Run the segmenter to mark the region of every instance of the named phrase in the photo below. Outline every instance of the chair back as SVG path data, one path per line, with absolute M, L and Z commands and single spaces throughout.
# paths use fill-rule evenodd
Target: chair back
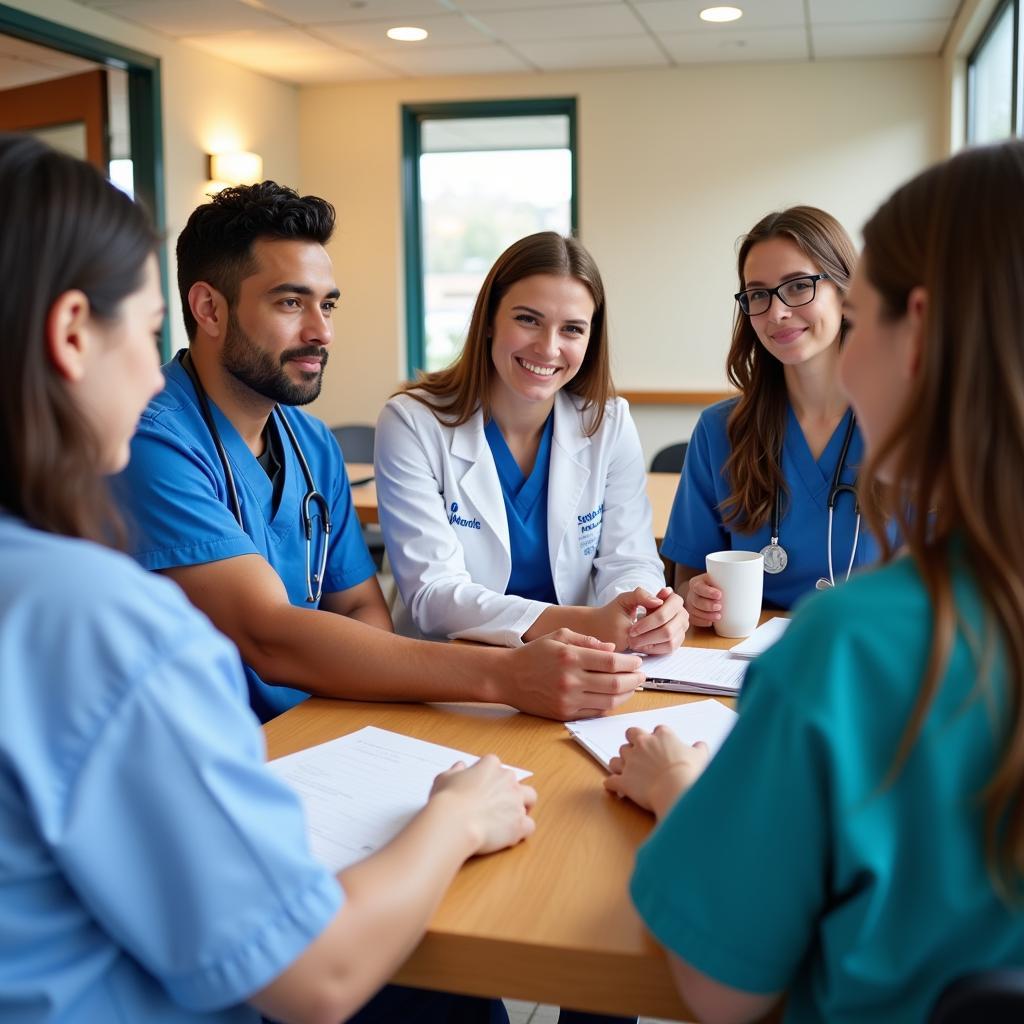
M 688 442 L 681 442 L 664 447 L 654 455 L 650 467 L 650 472 L 661 472 L 680 473 L 683 467 L 688 446 Z
M 941 994 L 930 1014 L 927 1024 L 1018 1024 L 1024 1020 L 1024 967 L 982 971 L 968 974 L 952 982 Z
M 373 464 L 374 458 L 375 426 L 367 424 L 350 424 L 333 427 L 332 432 L 341 448 L 346 462 L 351 463 L 366 463 Z

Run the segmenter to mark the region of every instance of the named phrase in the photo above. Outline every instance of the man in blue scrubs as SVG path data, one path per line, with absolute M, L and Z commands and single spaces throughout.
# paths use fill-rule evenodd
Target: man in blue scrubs
M 642 680 L 637 659 L 565 630 L 513 650 L 430 644 L 396 637 L 354 511 L 341 452 L 326 426 L 297 408 L 317 398 L 332 342 L 331 316 L 340 296 L 325 247 L 334 227 L 334 210 L 326 201 L 268 182 L 225 190 L 193 212 L 177 243 L 178 281 L 189 346 L 164 367 L 167 384 L 143 416 L 118 490 L 133 531 L 135 555 L 145 567 L 168 574 L 239 648 L 245 660 L 251 703 L 264 722 L 312 694 L 374 700 L 478 700 L 503 702 L 533 713 L 564 719 L 603 713 L 623 703 Z

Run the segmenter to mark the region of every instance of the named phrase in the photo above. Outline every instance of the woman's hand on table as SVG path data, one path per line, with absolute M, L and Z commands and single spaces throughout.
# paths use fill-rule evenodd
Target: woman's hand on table
M 476 854 L 491 853 L 517 844 L 532 834 L 536 826 L 529 813 L 538 799 L 535 789 L 519 782 L 512 771 L 504 767 L 495 755 L 489 753 L 468 769 L 462 761 L 436 777 L 431 790 L 431 799 L 455 801 L 459 807 L 460 820 L 468 826 L 474 837 Z
M 652 732 L 633 727 L 626 731 L 626 742 L 609 764 L 610 775 L 603 782 L 607 790 L 621 797 L 628 797 L 644 809 L 652 811 L 660 821 L 678 799 L 702 773 L 710 758 L 708 747 L 702 740 L 692 746 L 685 743 L 667 726 L 660 725 Z
M 706 627 L 721 619 L 722 593 L 710 583 L 707 573 L 701 573 L 689 579 L 685 600 L 685 606 L 689 614 L 690 623 L 696 626 Z
M 653 598 L 661 604 L 653 608 L 645 604 L 645 614 L 637 618 L 628 631 L 628 641 L 630 649 L 642 653 L 654 655 L 670 654 L 682 644 L 689 624 L 689 616 L 681 596 L 669 587 L 663 587 Z M 649 596 L 642 589 L 639 593 Z

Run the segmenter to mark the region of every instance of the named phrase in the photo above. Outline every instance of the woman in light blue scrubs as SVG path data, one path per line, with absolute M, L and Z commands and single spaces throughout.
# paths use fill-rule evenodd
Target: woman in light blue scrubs
M 652 931 L 667 948 L 681 993 L 700 1019 L 755 1020 L 785 991 L 787 1022 L 902 1024 L 927 1021 L 942 989 L 963 974 L 1024 964 L 1024 549 L 1019 538 L 1024 495 L 1024 343 L 1019 325 L 1024 284 L 1024 143 L 966 151 L 920 175 L 895 193 L 866 224 L 863 256 L 847 295 L 848 330 L 839 375 L 862 426 L 868 455 L 860 486 L 881 488 L 882 506 L 869 515 L 875 535 L 884 536 L 882 511 L 897 519 L 906 551 L 879 568 L 802 604 L 784 638 L 751 666 L 741 697 L 739 722 L 710 765 L 703 746 L 688 747 L 667 731 L 630 730 L 606 786 L 654 811 L 661 822 L 639 854 L 632 885 L 633 900 Z
M 838 382 L 838 360 L 846 328 L 841 307 L 857 255 L 848 234 L 834 217 L 816 208 L 800 206 L 767 215 L 744 237 L 738 253 L 739 291 L 731 346 L 727 361 L 728 377 L 741 394 L 704 410 L 692 435 L 661 554 L 676 563 L 675 582 L 695 625 L 707 626 L 721 618 L 721 595 L 705 574 L 705 555 L 723 549 L 765 551 L 764 600 L 767 606 L 786 609 L 815 588 L 843 583 L 853 569 L 878 559 L 877 543 L 862 532 L 853 487 L 864 452 L 861 433 Z
M 664 569 L 654 544 L 641 445 L 625 401 L 615 397 L 610 375 L 605 294 L 597 265 L 578 240 L 543 231 L 519 240 L 497 258 L 477 297 L 464 349 L 451 367 L 422 376 L 388 401 L 379 419 L 376 438 L 376 476 L 381 522 L 390 560 L 405 606 L 395 616 L 397 627 L 432 637 L 466 639 L 514 647 L 563 626 L 624 648 L 659 654 L 679 647 L 688 622 L 682 599 L 665 585 Z
M 500 1003 L 391 987 L 370 998 L 409 953 L 463 859 L 516 843 L 534 828 L 527 812 L 535 797 L 493 758 L 440 775 L 427 806 L 387 848 L 335 877 L 310 856 L 299 801 L 265 766 L 263 737 L 249 708 L 239 655 L 170 581 L 146 572 L 111 546 L 121 533 L 102 478 L 123 468 L 138 417 L 161 384 L 156 344 L 164 314 L 154 233 L 143 211 L 88 166 L 25 136 L 0 135 L 0 597 L 0 1017 L 7 1024 L 50 1022 L 257 1022 L 261 1011 L 277 1020 L 350 1019 L 355 1021 L 508 1022 Z

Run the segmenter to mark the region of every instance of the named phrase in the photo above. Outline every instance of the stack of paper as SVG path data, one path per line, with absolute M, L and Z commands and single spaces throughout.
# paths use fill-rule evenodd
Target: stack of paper
M 435 777 L 458 761 L 474 764 L 478 756 L 374 727 L 365 727 L 359 731 L 270 762 L 268 767 L 296 791 L 305 809 L 307 830 L 313 855 L 335 873 L 377 851 L 394 838 L 426 803 Z M 512 769 L 521 781 L 532 773 L 519 769 Z
M 639 727 L 652 732 L 657 725 L 667 725 L 685 742 L 691 744 L 703 740 L 710 749 L 712 756 L 717 752 L 738 718 L 736 713 L 716 700 L 705 700 L 653 710 L 570 722 L 566 726 L 573 738 L 606 768 L 625 742 L 625 731 L 631 727 Z
M 747 661 L 731 658 L 728 651 L 681 647 L 671 654 L 645 657 L 642 667 L 646 680 L 643 688 L 679 691 L 721 696 L 735 696 L 740 690 L 747 667 Z
M 745 640 L 731 648 L 729 653 L 735 657 L 747 659 L 752 659 L 760 655 L 780 639 L 792 620 L 784 617 L 773 617 L 761 625 Z

